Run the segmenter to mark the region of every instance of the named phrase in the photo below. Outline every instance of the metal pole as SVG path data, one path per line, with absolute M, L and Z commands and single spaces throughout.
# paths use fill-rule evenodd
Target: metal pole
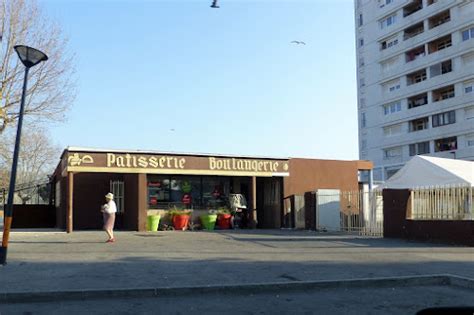
M 373 170 L 371 169 L 367 172 L 369 172 L 369 192 L 372 192 L 373 188 Z
M 15 188 L 17 168 L 20 146 L 24 109 L 27 86 L 28 73 L 29 69 L 27 66 L 25 69 L 24 82 L 23 86 L 20 110 L 18 122 L 16 139 L 13 158 L 12 165 L 12 171 L 11 171 L 7 205 L 4 214 L 4 227 L 2 245 L 0 248 L 0 264 L 6 265 L 7 252 L 9 237 L 12 221 L 13 205 L 15 192 Z

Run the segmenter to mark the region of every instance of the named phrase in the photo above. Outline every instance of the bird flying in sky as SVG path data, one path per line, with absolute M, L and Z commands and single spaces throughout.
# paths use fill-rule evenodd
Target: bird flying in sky
M 219 0 L 213 0 L 213 1 L 210 7 L 213 8 L 219 8 L 218 1 Z
M 292 41 L 291 43 L 299 45 L 306 45 L 306 43 L 302 41 Z

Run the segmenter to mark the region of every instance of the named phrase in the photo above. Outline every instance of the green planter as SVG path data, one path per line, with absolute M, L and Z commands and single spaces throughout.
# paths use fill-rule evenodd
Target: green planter
M 148 215 L 147 218 L 147 231 L 151 231 L 156 232 L 158 229 L 159 224 L 160 220 L 160 215 Z
M 217 220 L 217 214 L 207 214 L 205 215 L 201 215 L 200 218 L 204 229 L 209 230 L 214 230 L 215 225 Z

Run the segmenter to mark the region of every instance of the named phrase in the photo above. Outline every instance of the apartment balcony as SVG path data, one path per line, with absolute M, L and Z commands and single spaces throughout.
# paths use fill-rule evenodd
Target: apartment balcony
M 427 80 L 427 71 L 426 69 L 422 69 L 409 74 L 405 77 L 407 77 L 407 86 L 423 82 L 423 81 Z
M 432 41 L 427 44 L 428 48 L 428 54 L 430 54 L 443 50 L 452 46 L 452 38 L 451 33 L 447 35 Z
M 451 21 L 451 17 L 450 10 L 448 9 L 428 19 L 428 25 L 429 29 L 437 28 L 438 27 L 450 21 Z
M 421 0 L 413 0 L 412 2 L 407 5 L 403 7 L 403 17 L 405 18 L 423 9 L 423 1 Z
M 408 109 L 417 108 L 415 107 L 423 106 L 428 104 L 428 94 L 429 93 L 425 92 L 408 98 Z
M 404 30 L 404 37 L 403 35 L 404 40 L 407 40 L 416 36 L 423 33 L 424 31 L 424 25 L 423 21 L 409 27 Z
M 453 98 L 455 97 L 455 87 L 454 85 L 450 85 L 450 86 L 443 87 L 432 91 L 432 98 L 433 102 L 438 102 Z
M 409 132 L 411 133 L 420 131 L 425 130 L 429 128 L 429 118 L 427 117 L 422 117 L 424 118 L 420 118 L 412 120 L 409 123 Z
M 422 46 L 419 46 L 406 52 L 405 53 L 405 62 L 407 63 L 412 62 L 416 60 L 424 57 L 427 55 L 425 45 L 420 45 Z

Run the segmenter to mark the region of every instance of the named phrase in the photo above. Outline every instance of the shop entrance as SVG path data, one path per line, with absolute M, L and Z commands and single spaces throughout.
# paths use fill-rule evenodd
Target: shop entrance
M 280 177 L 270 177 L 266 178 L 257 178 L 257 199 L 256 207 L 257 211 L 257 228 L 268 229 L 281 228 L 281 220 L 283 193 L 283 179 Z

